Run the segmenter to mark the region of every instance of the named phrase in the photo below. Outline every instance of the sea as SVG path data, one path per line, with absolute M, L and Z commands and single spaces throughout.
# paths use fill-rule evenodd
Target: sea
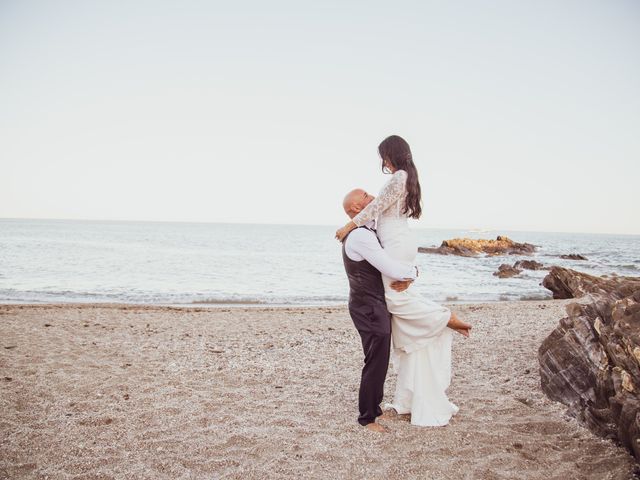
M 335 226 L 260 225 L 244 224 L 57 220 L 0 219 L 0 303 L 120 303 L 174 305 L 343 305 L 348 300 L 348 284 L 341 257 L 341 245 L 334 238 Z M 535 259 L 546 266 L 557 265 L 596 275 L 640 276 L 640 236 L 599 234 L 508 231 L 489 231 L 415 228 L 419 246 L 439 246 L 443 240 L 459 237 L 488 238 L 505 235 L 517 242 L 529 242 L 539 247 L 533 256 L 520 255 L 467 257 L 419 253 L 417 258 L 420 274 L 415 286 L 422 295 L 435 302 L 462 303 L 549 299 L 552 294 L 540 284 L 547 272 L 525 270 L 516 277 L 501 279 L 493 275 L 501 263 L 511 264 L 520 259 Z M 562 259 L 561 254 L 579 253 L 588 259 L 581 261 Z

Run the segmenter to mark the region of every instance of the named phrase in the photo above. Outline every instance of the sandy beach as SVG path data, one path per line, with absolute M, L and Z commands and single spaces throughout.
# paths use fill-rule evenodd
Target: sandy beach
M 453 376 L 449 397 L 461 410 L 447 427 L 419 428 L 400 418 L 386 421 L 390 434 L 372 433 L 356 424 L 358 383 L 362 359 L 360 340 L 345 307 L 279 307 L 185 308 L 115 305 L 0 305 L 0 478 L 69 479 L 365 478 L 370 479 L 632 479 L 635 462 L 625 450 L 597 437 L 565 415 L 565 407 L 547 399 L 539 387 L 537 348 L 563 315 L 565 305 L 576 300 L 550 300 L 449 306 L 475 326 L 470 340 L 457 335 L 453 353 Z M 390 367 L 386 385 L 386 402 L 391 400 L 396 376 Z

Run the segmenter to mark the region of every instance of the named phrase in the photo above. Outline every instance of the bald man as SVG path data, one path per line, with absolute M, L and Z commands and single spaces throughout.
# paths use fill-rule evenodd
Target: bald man
M 359 423 L 369 429 L 378 432 L 385 432 L 386 428 L 375 421 L 382 413 L 380 406 L 384 394 L 383 389 L 389 362 L 391 331 L 391 315 L 387 309 L 381 273 L 396 280 L 391 286 L 399 292 L 407 288 L 410 282 L 414 281 L 418 274 L 417 266 L 408 266 L 393 259 L 383 250 L 376 235 L 373 221 L 353 230 L 344 238 L 342 248 L 343 261 L 350 285 L 349 304 L 349 312 L 354 324 L 360 335 L 365 356 L 359 392 Z M 362 189 L 354 189 L 346 195 L 343 202 L 343 208 L 351 219 L 375 198 Z

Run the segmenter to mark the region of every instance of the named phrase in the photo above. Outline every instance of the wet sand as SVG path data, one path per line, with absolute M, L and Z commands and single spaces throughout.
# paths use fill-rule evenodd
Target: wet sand
M 344 307 L 280 307 L 184 308 L 110 305 L 0 306 L 0 478 L 67 479 L 361 478 L 376 479 L 629 479 L 635 464 L 627 451 L 595 436 L 564 414 L 564 406 L 548 400 L 540 390 L 536 349 L 564 314 L 564 306 L 573 300 L 551 300 L 449 306 L 475 326 L 470 340 L 456 335 L 453 354 L 453 378 L 448 397 L 461 408 L 447 427 L 420 428 L 400 419 L 386 421 L 390 434 L 371 433 L 357 424 L 357 394 L 362 357 L 360 339 Z M 386 385 L 386 401 L 390 401 L 396 377 L 390 367 Z

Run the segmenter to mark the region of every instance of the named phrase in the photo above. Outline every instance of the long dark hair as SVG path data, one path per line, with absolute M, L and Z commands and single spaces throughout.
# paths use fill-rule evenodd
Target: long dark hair
M 417 170 L 414 164 L 411 151 L 407 142 L 401 137 L 396 135 L 392 135 L 383 140 L 378 147 L 378 151 L 382 161 L 382 171 L 385 172 L 384 162 L 386 158 L 393 166 L 397 170 L 403 170 L 407 172 L 406 188 L 407 192 L 405 204 L 402 214 L 407 214 L 411 218 L 418 219 L 421 215 L 421 188 L 419 183 Z

